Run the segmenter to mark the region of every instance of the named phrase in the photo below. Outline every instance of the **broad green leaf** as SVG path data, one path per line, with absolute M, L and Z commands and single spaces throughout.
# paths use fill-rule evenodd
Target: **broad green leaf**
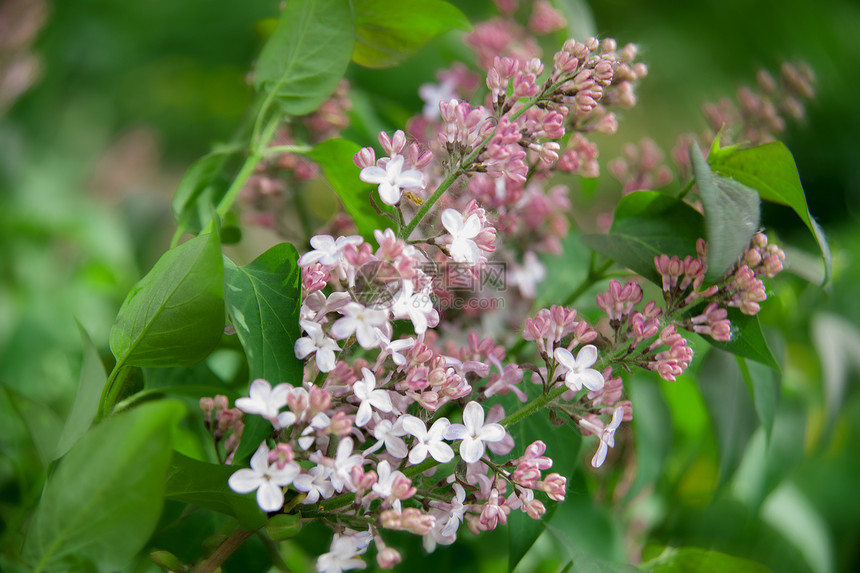
M 239 267 L 225 257 L 225 293 L 227 308 L 248 360 L 251 379 L 264 378 L 274 385 L 283 382 L 299 385 L 302 377 L 303 362 L 296 358 L 294 351 L 295 342 L 300 337 L 299 316 L 301 290 L 297 251 L 291 244 L 282 243 L 271 248 L 248 265 Z
M 254 453 L 263 441 L 272 433 L 273 429 L 271 422 L 259 416 L 250 416 L 245 419 L 245 425 L 239 445 L 234 455 L 233 461 L 233 465 L 240 465 L 246 463 L 246 459 Z
M 0 383 L 0 387 L 5 393 L 9 403 L 25 427 L 43 466 L 47 467 L 54 458 L 54 453 L 57 447 L 57 439 L 62 426 L 62 421 L 46 404 L 40 403 L 11 388 L 5 383 Z
M 300 532 L 302 527 L 301 516 L 297 514 L 280 514 L 273 517 L 266 526 L 266 532 L 274 541 L 283 541 L 294 537 Z
M 635 415 L 632 422 L 636 452 L 637 468 L 636 476 L 625 497 L 630 500 L 645 487 L 655 482 L 662 472 L 664 464 L 672 446 L 672 418 L 665 400 L 660 389 L 660 383 L 652 376 L 635 376 L 624 385 L 628 390 L 631 402 L 636 405 Z
M 760 226 L 760 200 L 757 192 L 738 181 L 717 175 L 712 172 L 697 143 L 693 142 L 690 149 L 690 156 L 697 187 L 704 208 L 706 235 L 708 247 L 706 280 L 711 283 L 720 278 L 739 258 Z
M 352 55 L 352 60 L 360 65 L 375 68 L 389 67 L 399 63 L 414 53 L 433 37 L 454 29 L 471 30 L 467 17 L 450 3 L 439 0 L 411 0 L 407 2 L 400 0 L 353 0 L 355 35 L 355 44 Z
M 745 381 L 752 396 L 755 409 L 766 436 L 769 440 L 772 431 L 779 394 L 779 373 L 762 364 L 748 362 L 740 356 L 735 356 Z
M 193 364 L 205 358 L 220 341 L 224 326 L 223 267 L 220 245 L 215 234 L 196 237 L 166 252 L 143 279 L 132 289 L 122 306 L 110 334 L 110 347 L 117 360 L 116 364 L 161 367 Z
M 330 139 L 317 145 L 308 153 L 309 157 L 319 164 L 343 204 L 345 209 L 352 217 L 362 237 L 369 242 L 375 241 L 372 232 L 376 229 L 396 228 L 396 223 L 393 218 L 376 212 L 370 198 L 372 193 L 375 197 L 377 206 L 381 208 L 386 207 L 379 199 L 375 192 L 376 186 L 364 182 L 359 179 L 359 170 L 352 161 L 353 155 L 361 149 L 356 143 L 342 139 Z
M 257 90 L 271 94 L 286 114 L 293 116 L 304 115 L 314 110 L 335 90 L 349 63 L 354 44 L 354 31 L 349 0 L 288 0 L 276 28 L 261 52 L 254 73 L 254 84 Z
M 232 147 L 225 147 L 220 149 L 216 149 L 194 162 L 185 173 L 178 186 L 172 200 L 172 209 L 180 231 L 195 233 L 200 231 L 212 217 L 211 206 L 217 205 L 231 183 L 223 170 L 231 155 L 237 153 L 239 149 Z
M 83 327 L 78 324 L 84 348 L 84 352 L 79 383 L 73 404 L 67 418 L 53 459 L 61 458 L 72 446 L 89 428 L 97 413 L 101 394 L 107 379 L 103 364 L 96 348 Z
M 661 279 L 654 266 L 654 257 L 664 254 L 681 257 L 696 255 L 695 247 L 697 239 L 704 237 L 704 224 L 701 214 L 684 202 L 662 193 L 654 191 L 637 191 L 626 196 L 618 203 L 609 235 L 586 235 L 581 238 L 587 246 L 656 283 L 661 284 Z
M 747 444 L 758 424 L 757 416 L 738 364 L 731 355 L 713 348 L 706 357 L 699 374 L 698 383 L 704 400 L 709 412 L 716 437 L 720 456 L 720 481 L 724 482 L 731 476 L 740 463 Z
M 711 345 L 726 351 L 755 361 L 765 365 L 777 371 L 781 371 L 780 361 L 775 357 L 764 336 L 758 317 L 744 314 L 735 308 L 728 308 L 728 318 L 732 326 L 732 338 L 729 342 L 718 341 L 708 338 Z
M 825 283 L 832 274 L 832 261 L 829 246 L 822 230 L 810 214 L 802 185 L 793 156 L 790 151 L 783 143 L 777 141 L 749 148 L 732 147 L 721 149 L 712 148 L 707 161 L 715 173 L 731 178 L 740 183 L 757 190 L 763 200 L 788 206 L 794 210 L 809 229 L 818 243 L 825 264 Z
M 703 573 L 722 573 L 726 572 L 739 573 L 767 573 L 771 570 L 756 562 L 711 550 L 693 547 L 673 548 L 667 547 L 657 558 L 641 564 L 640 569 L 648 573 L 686 573 L 690 572 Z
M 161 511 L 173 432 L 184 412 L 182 404 L 162 401 L 149 403 L 109 419 L 90 429 L 68 452 L 47 484 L 24 545 L 24 557 L 34 565 L 36 571 L 65 569 L 66 558 L 87 559 L 93 562 L 99 571 L 114 571 L 126 565 L 142 547 L 156 526 Z
M 186 503 L 236 517 L 246 530 L 256 530 L 265 524 L 266 516 L 258 506 L 253 496 L 237 493 L 229 488 L 228 479 L 237 470 L 236 466 L 202 462 L 188 457 L 174 450 L 167 474 L 165 498 Z

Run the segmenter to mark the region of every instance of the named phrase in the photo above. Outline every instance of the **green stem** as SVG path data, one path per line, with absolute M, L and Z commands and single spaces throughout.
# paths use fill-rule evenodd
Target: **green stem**
M 695 182 L 695 180 L 693 177 L 679 193 L 677 197 L 680 201 L 680 199 L 684 199 L 687 194 L 689 193 L 693 186 Z
M 563 384 L 547 393 L 543 394 L 499 422 L 501 425 L 506 427 L 516 423 L 536 413 L 551 402 L 566 392 L 569 389 Z
M 604 274 L 614 263 L 612 259 L 605 261 L 599 268 L 590 267 L 588 275 L 583 280 L 565 299 L 562 304 L 564 306 L 570 305 L 586 292 L 590 287 L 604 278 Z
M 272 155 L 291 153 L 301 154 L 305 154 L 311 151 L 313 147 L 306 145 L 284 145 L 280 146 L 272 146 L 261 150 L 259 154 L 265 157 Z
M 218 569 L 224 561 L 228 558 L 250 537 L 254 534 L 254 531 L 246 531 L 239 528 L 218 547 L 207 559 L 200 563 L 194 571 L 194 573 L 212 573 Z

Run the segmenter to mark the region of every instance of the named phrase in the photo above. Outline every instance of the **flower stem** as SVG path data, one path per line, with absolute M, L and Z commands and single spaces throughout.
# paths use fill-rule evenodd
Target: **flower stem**
M 238 527 L 229 538 L 224 540 L 212 554 L 195 568 L 194 573 L 212 573 L 217 570 L 224 561 L 228 558 L 249 538 L 256 532 L 252 531 L 246 531 Z

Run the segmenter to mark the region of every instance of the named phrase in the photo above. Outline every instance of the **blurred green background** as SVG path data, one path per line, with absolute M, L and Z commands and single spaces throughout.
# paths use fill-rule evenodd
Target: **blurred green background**
M 671 385 L 646 378 L 629 387 L 641 404 L 633 430 L 640 471 L 651 473 L 636 496 L 612 499 L 618 484 L 630 479 L 620 467 L 608 478 L 580 471 L 573 477 L 571 498 L 552 522 L 557 531 L 543 535 L 519 570 L 557 571 L 573 558 L 580 565 L 635 557 L 641 544 L 703 547 L 743 556 L 779 571 L 860 571 L 860 503 L 856 491 L 860 469 L 859 321 L 860 245 L 860 118 L 856 104 L 860 86 L 860 4 L 853 1 L 593 1 L 587 4 L 564 0 L 583 15 L 576 28 L 637 43 L 651 73 L 638 89 L 639 106 L 623 113 L 619 134 L 601 141 L 601 166 L 626 143 L 648 135 L 668 151 L 678 133 L 704 129 L 700 104 L 731 95 L 740 84 L 753 85 L 757 68 L 777 70 L 782 61 L 805 61 L 817 72 L 817 95 L 803 121 L 791 124 L 783 139 L 794 153 L 812 213 L 827 231 L 834 254 L 834 281 L 824 291 L 802 277 L 818 272 L 815 243 L 792 211 L 768 205 L 763 223 L 780 237 L 795 271 L 773 282 L 763 318 L 770 341 L 784 349 L 785 364 L 773 435 L 727 423 L 708 397 L 708 385 L 735 383 L 690 375 Z M 168 246 L 174 227 L 169 201 L 183 170 L 214 143 L 229 141 L 254 97 L 245 79 L 279 9 L 275 0 L 186 0 L 39 2 L 32 0 L 5 0 L 0 9 L 0 288 L 0 532 L 4 554 L 11 555 L 41 490 L 40 432 L 48 431 L 68 413 L 82 357 L 77 320 L 107 356 L 108 331 L 126 292 Z M 416 89 L 456 55 L 471 60 L 458 34 L 437 39 L 397 69 L 376 71 L 351 68 L 348 75 L 356 91 L 356 110 L 349 136 L 364 146 L 373 142 L 376 129 L 395 129 L 420 103 Z M 491 540 L 470 540 L 434 553 L 433 569 L 498 571 L 508 563 L 493 544 L 506 542 L 507 532 L 496 532 Z M 454 1 L 473 21 L 489 14 L 489 1 Z M 251 258 L 277 238 L 249 233 L 245 248 Z M 315 542 L 289 546 L 300 569 Z M 726 444 L 735 444 L 735 474 L 724 467 Z M 723 412 L 752 407 L 741 391 Z M 604 174 L 598 187 L 607 193 L 621 194 L 613 180 Z M 420 550 L 412 546 L 410 567 L 424 571 Z

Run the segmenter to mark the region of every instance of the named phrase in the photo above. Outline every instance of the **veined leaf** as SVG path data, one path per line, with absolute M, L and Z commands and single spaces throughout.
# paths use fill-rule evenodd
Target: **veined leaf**
M 729 147 L 720 150 L 716 144 L 711 150 L 708 159 L 711 169 L 717 174 L 730 177 L 736 181 L 757 190 L 763 200 L 788 206 L 794 210 L 811 232 L 818 243 L 824 262 L 826 283 L 832 274 L 832 261 L 829 247 L 822 230 L 811 216 L 794 159 L 789 149 L 779 141 L 749 148 Z
M 223 267 L 220 245 L 215 233 L 196 237 L 166 252 L 130 292 L 123 304 L 110 334 L 110 348 L 117 360 L 117 364 L 162 367 L 193 364 L 205 358 L 220 340 L 224 328 Z
M 213 150 L 196 161 L 191 165 L 183 176 L 172 199 L 172 208 L 180 231 L 196 233 L 203 229 L 211 218 L 211 206 L 217 205 L 230 185 L 230 182 L 224 171 L 225 164 L 231 155 L 241 151 L 239 147 L 226 147 Z
M 142 547 L 156 526 L 161 511 L 173 432 L 184 412 L 182 405 L 175 402 L 160 401 L 149 403 L 109 419 L 90 429 L 68 452 L 47 484 L 38 509 L 26 537 L 23 553 L 25 558 L 35 565 L 35 571 L 66 569 L 67 559 L 90 560 L 99 571 L 114 571 L 126 565 Z
M 84 348 L 84 352 L 79 383 L 75 398 L 67 418 L 53 459 L 61 458 L 72 446 L 89 428 L 97 413 L 101 394 L 107 379 L 103 364 L 97 350 L 82 326 L 78 324 Z
M 757 192 L 738 181 L 713 174 L 697 143 L 693 142 L 689 151 L 697 187 L 704 207 L 706 236 L 708 247 L 706 281 L 715 283 L 739 258 L 760 226 L 760 200 Z
M 289 0 L 281 15 L 277 26 L 260 54 L 254 73 L 254 84 L 257 90 L 273 94 L 285 113 L 294 116 L 306 114 L 314 110 L 335 90 L 349 63 L 354 43 L 354 30 L 349 0 Z
M 399 63 L 414 53 L 433 37 L 454 29 L 471 30 L 470 23 L 463 13 L 450 3 L 439 0 L 411 0 L 407 2 L 400 0 L 352 0 L 356 40 L 351 59 L 362 66 L 377 68 L 388 67 Z
M 698 573 L 720 573 L 728 571 L 735 573 L 769 573 L 770 569 L 756 562 L 712 550 L 701 549 L 694 547 L 686 547 L 684 548 L 666 548 L 663 553 L 654 559 L 640 565 L 640 569 L 648 573 L 684 573 L 694 571 Z
M 297 251 L 290 243 L 282 243 L 271 248 L 248 265 L 240 267 L 224 257 L 226 303 L 234 326 L 245 351 L 249 366 L 251 379 L 264 378 L 274 385 L 283 381 L 296 385 L 301 382 L 303 362 L 295 357 L 294 346 L 300 335 L 299 314 L 301 291 Z
M 589 247 L 658 284 L 662 284 L 654 265 L 654 257 L 663 254 L 682 258 L 688 255 L 696 256 L 695 246 L 697 239 L 704 236 L 704 224 L 701 214 L 685 203 L 666 194 L 654 191 L 637 191 L 626 196 L 618 203 L 609 235 L 585 235 L 581 240 Z

